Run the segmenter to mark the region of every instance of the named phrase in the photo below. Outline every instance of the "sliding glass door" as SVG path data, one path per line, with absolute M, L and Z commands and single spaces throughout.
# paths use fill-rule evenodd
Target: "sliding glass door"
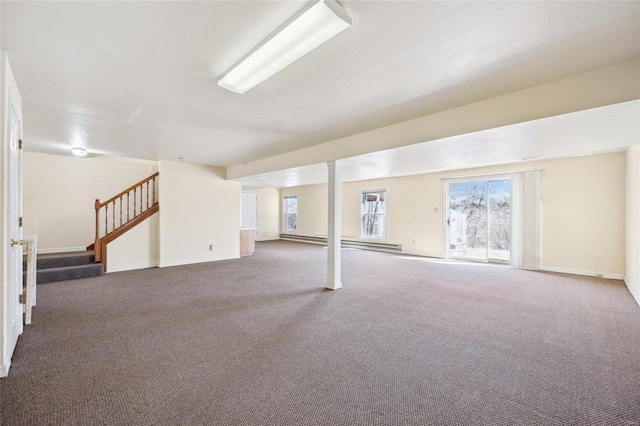
M 491 179 L 458 181 L 447 182 L 447 249 L 448 257 L 483 262 L 510 263 L 511 223 L 511 186 L 509 176 L 502 176 Z

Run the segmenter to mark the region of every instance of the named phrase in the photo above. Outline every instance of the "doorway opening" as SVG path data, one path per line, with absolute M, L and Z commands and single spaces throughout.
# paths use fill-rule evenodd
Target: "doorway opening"
M 447 181 L 446 186 L 446 219 L 447 257 L 464 260 L 505 264 L 511 264 L 511 181 L 508 175 L 489 177 L 474 179 Z

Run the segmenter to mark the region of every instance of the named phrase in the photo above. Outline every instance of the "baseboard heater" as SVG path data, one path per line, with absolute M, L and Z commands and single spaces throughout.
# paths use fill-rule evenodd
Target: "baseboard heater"
M 395 244 L 378 242 L 364 241 L 359 241 L 355 239 L 343 237 L 341 240 L 341 246 L 347 248 L 357 248 L 371 250 L 398 253 L 396 252 L 403 252 L 401 244 Z M 290 234 L 280 234 L 280 239 L 288 241 L 305 242 L 326 245 L 328 238 L 325 236 L 310 236 Z

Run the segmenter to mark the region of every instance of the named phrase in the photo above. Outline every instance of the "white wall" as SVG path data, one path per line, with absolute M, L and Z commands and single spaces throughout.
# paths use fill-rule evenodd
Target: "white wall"
M 156 213 L 110 243 L 108 245 L 107 255 L 108 253 L 107 269 L 108 273 L 128 270 L 141 269 L 159 266 L 159 213 Z
M 158 171 L 157 163 L 152 161 L 118 157 L 92 157 L 84 158 L 25 152 L 23 170 L 24 228 L 25 234 L 37 234 L 39 249 L 47 251 L 56 251 L 82 249 L 95 241 L 95 215 L 94 202 L 96 198 L 105 200 Z M 109 257 L 113 254 L 110 250 Z
M 160 267 L 235 258 L 239 258 L 239 228 L 241 187 L 240 183 L 225 180 L 225 169 L 178 162 L 160 161 L 159 165 L 160 177 Z M 209 249 L 210 244 L 216 245 L 214 250 Z
M 542 246 L 542 266 L 567 270 L 579 273 L 601 272 L 621 279 L 624 275 L 624 263 L 625 161 L 625 153 L 583 157 L 549 162 L 542 175 L 544 197 L 543 201 Z M 596 255 L 601 257 L 600 265 L 595 260 Z
M 443 179 L 495 173 L 515 172 L 537 168 L 542 170 L 544 200 L 542 224 L 542 256 L 541 263 L 543 268 L 583 274 L 603 273 L 611 277 L 621 278 L 624 273 L 624 217 L 625 153 L 611 154 L 514 164 L 420 175 L 356 182 L 343 183 L 342 218 L 342 236 L 347 237 L 360 237 L 360 191 L 364 189 L 386 189 L 388 196 L 388 242 L 402 244 L 405 253 L 439 257 L 444 256 L 444 209 Z M 327 234 L 327 188 L 325 184 L 281 189 L 281 197 L 297 194 L 299 207 L 299 235 Z M 599 266 L 593 262 L 596 254 L 602 258 Z
M 638 303 L 640 305 L 640 145 L 635 145 L 628 148 L 626 160 L 626 221 L 625 274 L 625 282 Z
M 93 242 L 95 235 L 94 199 L 107 199 L 163 168 L 159 180 L 160 212 L 108 245 L 108 272 L 209 261 L 239 257 L 240 184 L 224 180 L 224 170 L 185 163 L 150 161 L 116 157 L 101 157 L 79 158 L 27 152 L 24 157 L 24 214 L 25 234 L 38 234 L 39 248 L 49 251 L 82 249 Z M 209 250 L 209 244 L 215 244 L 215 250 Z
M 297 196 L 298 206 L 298 225 L 297 234 L 310 236 L 327 235 L 328 199 L 328 191 L 326 184 L 308 185 L 281 189 L 280 207 L 282 210 L 282 200 L 284 196 L 294 195 Z M 283 230 L 283 214 L 279 216 L 280 229 Z M 345 229 L 343 219 L 343 235 L 347 235 Z M 344 205 L 343 206 L 343 217 L 345 216 Z M 284 233 L 291 233 L 291 231 L 283 232 Z M 345 196 L 343 194 L 343 201 Z
M 280 200 L 279 191 L 274 188 L 267 188 L 253 191 L 257 194 L 257 232 L 256 241 L 262 241 L 275 240 L 279 239 L 280 227 Z

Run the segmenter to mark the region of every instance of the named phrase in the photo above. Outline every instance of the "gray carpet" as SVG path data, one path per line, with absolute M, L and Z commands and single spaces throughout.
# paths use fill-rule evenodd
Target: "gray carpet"
M 103 265 L 95 263 L 95 258 L 94 251 L 85 250 L 85 251 L 65 253 L 47 254 L 42 254 L 37 257 L 37 268 L 36 275 L 38 284 L 42 284 L 62 281 L 101 276 L 103 275 Z M 27 263 L 25 255 L 23 259 L 23 282 L 26 283 L 26 275 Z
M 287 242 L 258 243 L 256 256 L 239 260 L 110 274 L 99 277 L 40 286 L 33 323 L 19 340 L 9 377 L 0 381 L 1 420 L 3 425 L 614 425 L 640 425 L 640 309 L 622 282 L 517 270 L 506 267 L 449 263 L 376 252 L 343 250 L 343 289 L 324 292 L 326 249 L 321 246 Z

